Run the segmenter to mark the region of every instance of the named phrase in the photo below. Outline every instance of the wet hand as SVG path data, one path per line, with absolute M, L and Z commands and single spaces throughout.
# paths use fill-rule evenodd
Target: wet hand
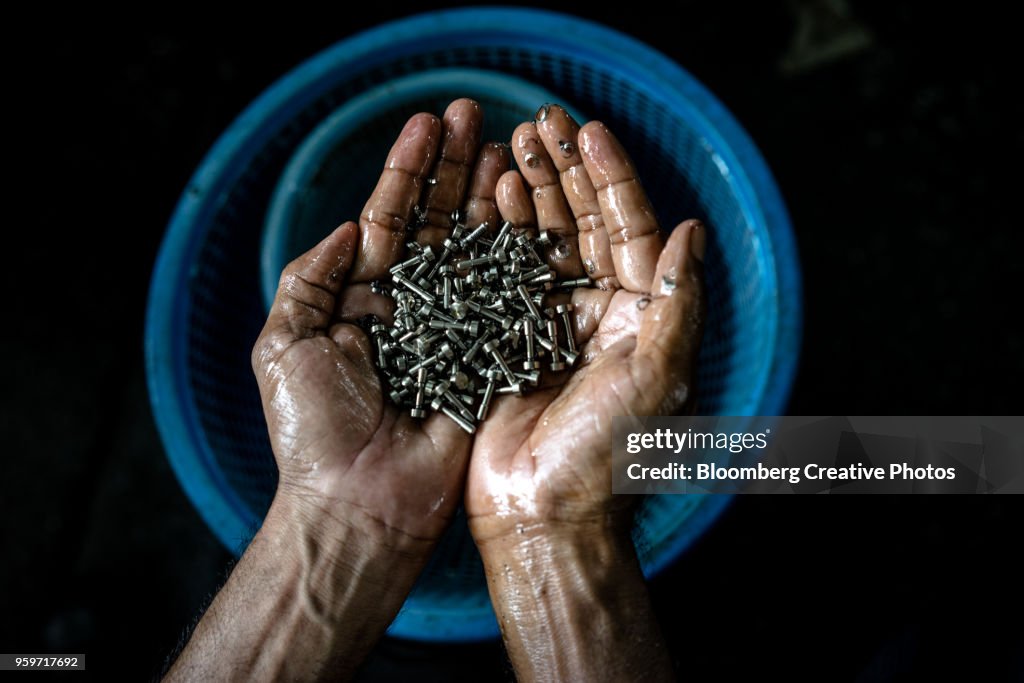
M 390 152 L 383 173 L 358 222 L 347 222 L 284 269 L 268 320 L 251 354 L 280 476 L 277 495 L 310 510 L 309 519 L 328 519 L 392 544 L 429 549 L 447 525 L 461 497 L 470 440 L 452 421 L 440 413 L 418 421 L 387 401 L 375 366 L 372 344 L 356 321 L 369 313 L 391 322 L 391 300 L 371 292 L 369 282 L 386 277 L 387 269 L 400 258 L 416 205 L 426 210 L 426 224 L 416 238 L 435 245 L 448 233 L 452 209 L 461 208 L 470 220 L 498 222 L 493 189 L 510 164 L 507 150 L 500 144 L 479 145 L 482 114 L 476 102 L 460 99 L 449 106 L 442 120 L 422 113 L 409 119 Z
M 538 112 L 537 121 L 520 125 L 513 134 L 512 149 L 521 172 L 507 172 L 498 182 L 497 201 L 502 217 L 521 226 L 534 226 L 554 237 L 547 259 L 561 279 L 589 276 L 596 286 L 573 291 L 575 341 L 581 354 L 573 371 L 551 373 L 550 385 L 522 397 L 506 396 L 496 401 L 474 440 L 466 491 L 466 507 L 474 536 L 483 550 L 490 541 L 554 529 L 570 532 L 590 526 L 628 528 L 627 500 L 611 496 L 611 427 L 613 415 L 675 415 L 692 399 L 690 391 L 702 328 L 705 227 L 695 220 L 683 221 L 665 240 L 629 157 L 609 130 L 597 121 L 580 128 L 560 106 L 545 107 Z

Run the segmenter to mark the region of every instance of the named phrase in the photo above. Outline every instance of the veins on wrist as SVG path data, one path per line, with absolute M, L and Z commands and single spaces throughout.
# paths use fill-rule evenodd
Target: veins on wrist
M 293 532 L 298 531 L 327 541 L 345 539 L 350 553 L 353 546 L 369 553 L 385 553 L 409 560 L 413 560 L 429 554 L 436 543 L 436 538 L 417 535 L 390 524 L 372 511 L 344 499 L 327 497 L 300 486 L 289 485 L 282 482 L 275 497 L 274 507 L 281 507 L 283 517 L 287 517 Z

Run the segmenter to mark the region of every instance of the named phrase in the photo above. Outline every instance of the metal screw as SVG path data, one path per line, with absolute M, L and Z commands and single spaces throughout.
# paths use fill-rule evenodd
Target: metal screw
M 465 431 L 469 434 L 475 433 L 475 425 L 453 409 L 449 405 L 445 404 L 443 397 L 438 396 L 430 404 L 431 408 L 444 414 L 454 421 Z
M 498 251 L 505 248 L 504 244 L 503 244 L 510 235 L 513 225 L 510 221 L 505 221 L 499 231 L 495 239 L 491 249 L 491 253 L 494 254 Z
M 574 353 L 577 351 L 574 336 L 574 332 L 572 322 L 569 315 L 574 309 L 573 304 L 570 303 L 566 304 L 560 304 L 555 307 L 555 312 L 561 317 L 566 334 L 568 350 Z
M 414 282 L 405 278 L 401 275 L 397 273 L 393 275 L 394 282 L 404 286 L 421 298 L 430 303 L 433 303 L 434 299 L 433 295 L 426 291 Z
M 592 285 L 592 282 L 589 277 L 579 278 L 556 282 L 555 286 L 561 289 L 571 289 L 581 287 L 588 287 Z
M 525 340 L 525 348 L 526 358 L 522 365 L 523 369 L 527 371 L 537 370 L 542 366 L 540 362 L 536 360 L 535 352 L 534 321 L 530 318 L 525 318 L 523 322 L 523 333 Z
M 547 334 L 552 344 L 551 353 L 551 362 L 549 366 L 552 371 L 560 371 L 564 369 L 565 365 L 560 358 L 560 349 L 557 344 L 557 325 L 554 320 L 547 320 Z
M 538 254 L 535 243 L 547 247 L 561 243 L 559 237 L 543 233 L 537 241 L 506 220 L 491 239 L 487 223 L 481 224 L 467 233 L 461 214 L 456 211 L 451 216 L 453 227 L 439 254 L 415 243 L 407 244 L 408 258 L 390 268 L 390 282 L 371 283 L 372 292 L 393 298 L 395 306 L 394 322 L 390 327 L 375 319 L 364 322 L 375 345 L 375 358 L 391 400 L 419 419 L 427 416 L 431 410 L 443 412 L 470 434 L 488 414 L 495 394 L 521 394 L 540 384 L 542 377 L 540 355 L 550 355 L 550 369 L 558 371 L 573 363 L 578 355 L 572 333 L 571 304 L 544 309 L 544 295 L 553 288 L 566 289 L 592 284 L 588 278 L 557 282 L 555 273 Z M 566 328 L 566 348 L 560 347 L 557 335 L 558 326 Z
M 415 405 L 410 411 L 411 416 L 415 418 L 425 418 L 427 414 L 423 407 L 425 396 L 425 387 L 427 375 L 427 371 L 425 367 L 421 367 L 417 370 L 416 381 L 416 392 Z
M 482 399 L 476 415 L 477 422 L 481 422 L 486 419 L 495 390 L 495 386 L 500 373 L 492 370 L 487 372 L 487 383 L 485 387 Z
M 483 346 L 483 350 L 491 356 L 501 369 L 502 373 L 510 388 L 518 392 L 520 388 L 519 384 L 515 381 L 515 376 L 508 365 L 498 348 L 498 341 L 492 340 Z
M 464 250 L 468 248 L 488 231 L 490 225 L 486 222 L 483 222 L 463 239 L 461 241 L 461 246 Z

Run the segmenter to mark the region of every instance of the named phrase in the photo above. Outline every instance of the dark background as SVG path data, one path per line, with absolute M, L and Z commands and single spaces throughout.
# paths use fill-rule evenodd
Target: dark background
M 167 219 L 188 177 L 217 136 L 256 95 L 303 59 L 355 31 L 417 9 L 377 1 L 341 21 L 295 5 L 271 14 L 185 23 L 132 16 L 43 17 L 9 25 L 7 107 L 15 122 L 5 131 L 16 212 L 6 227 L 2 422 L 0 652 L 87 652 L 92 672 L 121 670 L 133 679 L 152 677 L 223 577 L 229 558 L 189 504 L 167 464 L 149 411 L 140 341 L 148 279 Z M 806 292 L 804 353 L 790 408 L 792 414 L 1020 414 L 1024 348 L 1019 334 L 1022 230 L 1016 214 L 1022 134 L 1012 20 L 978 4 L 850 2 L 848 16 L 837 18 L 827 2 L 753 3 L 687 1 L 672 21 L 632 4 L 614 24 L 678 60 L 722 99 L 760 145 L 789 203 L 801 255 Z M 825 680 L 1019 680 L 1024 663 L 1021 629 L 1021 499 L 1006 497 L 747 497 L 739 497 L 719 522 L 681 561 L 654 582 L 655 602 L 681 670 L 695 680 L 759 676 Z M 367 670 L 426 680 L 503 678 L 509 674 L 499 645 L 441 648 L 387 640 Z M 810 39 L 799 40 L 801 19 L 812 16 Z

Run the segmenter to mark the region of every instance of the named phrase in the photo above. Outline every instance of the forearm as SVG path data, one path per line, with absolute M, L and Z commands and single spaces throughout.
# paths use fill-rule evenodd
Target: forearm
M 652 611 L 644 580 L 628 532 L 597 525 L 587 531 L 539 526 L 526 528 L 514 538 L 502 537 L 478 541 L 485 564 L 491 598 L 501 627 L 508 653 L 520 681 L 570 681 L 673 680 L 671 663 Z
M 341 521 L 317 507 L 302 504 L 277 496 L 262 527 L 198 625 L 189 642 L 164 681 L 225 680 L 343 680 L 349 678 L 388 625 L 406 597 L 429 552 L 424 543 L 368 528 L 369 520 Z

